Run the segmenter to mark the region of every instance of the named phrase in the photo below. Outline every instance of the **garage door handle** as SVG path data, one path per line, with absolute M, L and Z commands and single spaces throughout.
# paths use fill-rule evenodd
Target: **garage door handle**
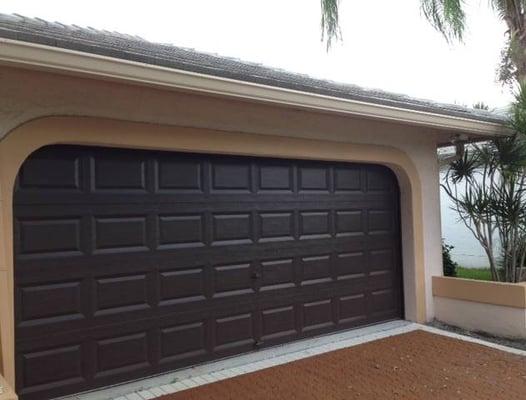
M 258 279 L 261 278 L 261 274 L 257 272 L 253 272 L 251 276 L 253 280 L 254 279 Z

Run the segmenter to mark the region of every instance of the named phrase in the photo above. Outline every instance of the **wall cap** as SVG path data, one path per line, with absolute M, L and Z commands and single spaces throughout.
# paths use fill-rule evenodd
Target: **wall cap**
M 432 279 L 433 296 L 497 305 L 526 309 L 526 282 L 516 283 L 485 281 L 452 277 L 434 276 Z

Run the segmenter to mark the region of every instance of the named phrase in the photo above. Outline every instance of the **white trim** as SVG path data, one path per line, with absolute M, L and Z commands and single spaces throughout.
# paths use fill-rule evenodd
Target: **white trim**
M 360 116 L 377 119 L 396 121 L 411 124 L 473 134 L 480 136 L 493 136 L 505 133 L 501 124 L 481 121 L 448 115 L 444 115 L 327 96 L 224 78 L 131 61 L 49 46 L 8 39 L 0 38 L 0 62 L 5 64 L 99 77 L 175 89 L 201 92 L 257 101 Z

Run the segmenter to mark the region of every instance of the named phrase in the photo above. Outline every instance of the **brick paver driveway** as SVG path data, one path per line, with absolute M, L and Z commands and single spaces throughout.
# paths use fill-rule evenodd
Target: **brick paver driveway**
M 162 397 L 163 400 L 260 400 L 264 399 L 281 400 L 327 400 L 434 399 L 499 400 L 526 399 L 526 358 L 487 347 L 422 331 L 416 331 L 400 335 L 266 369 Z

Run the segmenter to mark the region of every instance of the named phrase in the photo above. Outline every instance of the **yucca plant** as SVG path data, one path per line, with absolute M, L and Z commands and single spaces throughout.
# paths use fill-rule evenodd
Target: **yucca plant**
M 512 110 L 510 125 L 515 132 L 512 136 L 495 139 L 490 142 L 468 146 L 463 156 L 449 165 L 442 186 L 451 201 L 460 221 L 467 227 L 482 246 L 487 256 L 493 280 L 516 282 L 522 280 L 526 258 L 526 105 L 525 87 L 517 95 Z

